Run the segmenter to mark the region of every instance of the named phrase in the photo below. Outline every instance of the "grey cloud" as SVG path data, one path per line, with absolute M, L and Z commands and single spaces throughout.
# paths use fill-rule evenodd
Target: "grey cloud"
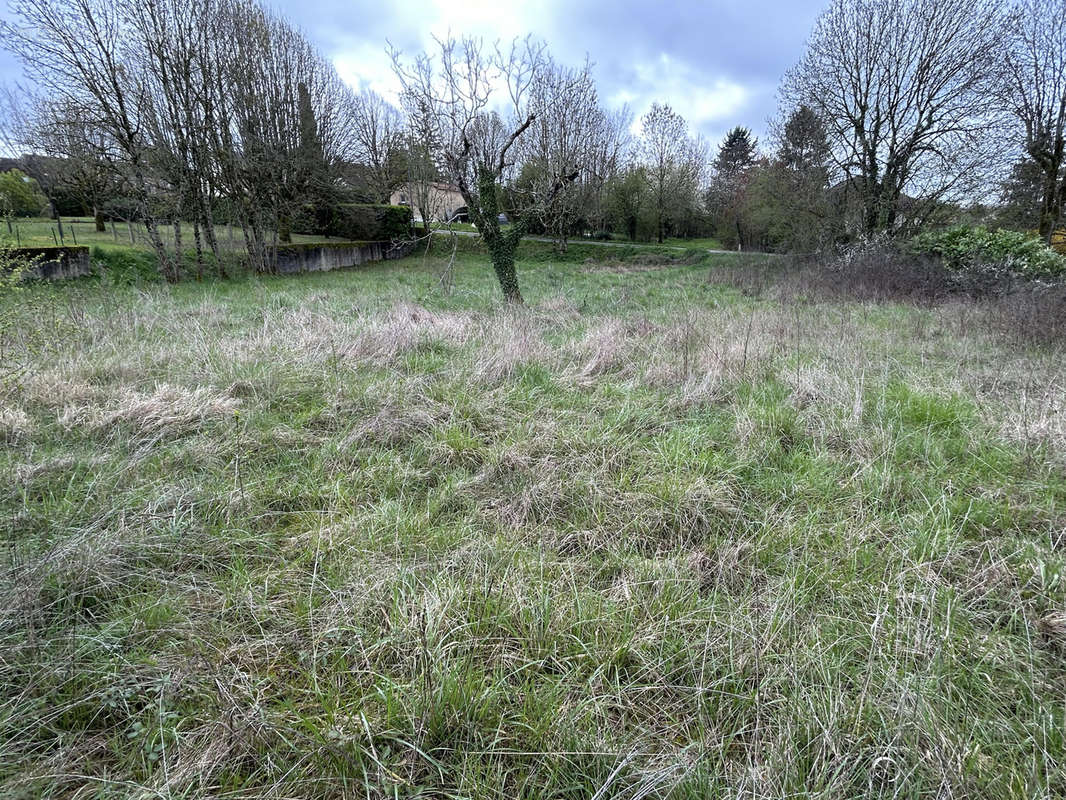
M 639 115 L 655 100 L 666 100 L 693 122 L 707 138 L 716 139 L 733 124 L 744 124 L 762 133 L 776 106 L 775 90 L 782 73 L 801 56 L 805 38 L 826 0 L 755 0 L 745 3 L 670 2 L 658 3 L 634 0 L 548 0 L 533 5 L 514 4 L 515 15 L 533 27 L 529 32 L 548 41 L 553 53 L 562 60 L 578 62 L 587 54 L 595 63 L 597 78 L 603 98 L 630 97 L 632 110 Z M 350 65 L 356 61 L 360 73 L 383 75 L 389 68 L 385 49 L 386 39 L 405 52 L 417 51 L 426 41 L 434 13 L 429 5 L 362 0 L 276 0 L 276 8 L 303 29 L 327 54 Z M 508 36 L 519 32 L 484 30 L 475 8 L 456 16 L 453 33 L 475 32 Z M 22 71 L 14 59 L 0 52 L 0 81 L 20 80 Z M 468 19 L 471 31 L 461 29 Z

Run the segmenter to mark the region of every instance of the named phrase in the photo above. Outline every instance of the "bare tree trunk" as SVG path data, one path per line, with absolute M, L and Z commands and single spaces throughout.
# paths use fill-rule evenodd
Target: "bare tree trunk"
M 216 261 L 220 261 L 219 256 L 219 249 L 218 242 L 209 202 L 205 196 L 201 193 L 200 198 L 200 218 L 203 231 L 209 247 Z
M 180 218 L 176 216 L 172 222 L 173 233 L 174 237 L 175 260 L 179 270 L 183 263 L 183 253 L 182 230 Z
M 144 220 L 149 241 L 157 255 L 159 262 L 160 271 L 168 282 L 176 282 L 180 277 L 180 266 L 172 260 L 161 237 L 156 220 L 152 215 L 148 214 Z
M 203 252 L 200 226 L 198 221 L 194 221 L 193 226 L 194 240 L 196 256 L 197 273 L 196 276 L 197 281 L 202 281 L 203 277 Z

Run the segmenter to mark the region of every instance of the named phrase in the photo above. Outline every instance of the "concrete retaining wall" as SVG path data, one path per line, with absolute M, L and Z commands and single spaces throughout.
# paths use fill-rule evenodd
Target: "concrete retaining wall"
M 50 280 L 64 279 L 88 276 L 92 272 L 88 246 L 72 246 L 70 247 L 25 247 L 15 249 L 16 253 L 31 259 L 38 259 L 34 267 L 26 272 L 26 277 Z
M 276 269 L 279 274 L 294 274 L 316 271 L 326 271 L 355 266 L 370 262 L 401 258 L 411 253 L 415 247 L 413 243 L 367 242 L 359 243 L 347 242 L 283 245 L 277 249 Z M 91 274 L 90 248 L 83 246 L 67 247 L 31 247 L 19 248 L 17 252 L 31 258 L 39 258 L 36 266 L 27 272 L 27 277 L 52 280 L 82 277 Z
M 408 243 L 394 244 L 389 242 L 341 243 L 322 243 L 287 245 L 277 248 L 276 269 L 279 274 L 292 274 L 315 271 L 327 271 L 359 265 L 364 263 L 401 258 L 409 254 L 414 246 Z

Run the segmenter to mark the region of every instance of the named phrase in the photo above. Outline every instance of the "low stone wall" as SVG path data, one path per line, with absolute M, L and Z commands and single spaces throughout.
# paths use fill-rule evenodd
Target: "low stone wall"
M 361 243 L 347 242 L 326 242 L 288 245 L 280 246 L 276 254 L 276 269 L 279 274 L 293 274 L 316 271 L 327 271 L 359 265 L 364 263 L 401 258 L 411 253 L 414 246 L 408 243 L 395 244 L 388 242 L 365 242 Z
M 71 246 L 69 247 L 25 247 L 14 249 L 16 254 L 32 259 L 38 259 L 33 268 L 27 271 L 26 277 L 49 280 L 67 279 L 87 276 L 91 274 L 91 266 L 89 246 Z

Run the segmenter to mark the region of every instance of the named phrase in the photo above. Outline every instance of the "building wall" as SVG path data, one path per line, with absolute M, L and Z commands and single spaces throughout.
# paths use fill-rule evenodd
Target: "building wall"
M 430 221 L 444 221 L 457 209 L 466 205 L 461 193 L 454 188 L 441 185 L 434 185 L 430 191 L 432 213 Z M 410 186 L 406 185 L 395 190 L 390 198 L 390 203 L 394 205 L 407 205 L 411 206 L 415 222 L 421 222 L 423 218 L 422 213 L 415 203 L 416 192 L 411 191 Z

